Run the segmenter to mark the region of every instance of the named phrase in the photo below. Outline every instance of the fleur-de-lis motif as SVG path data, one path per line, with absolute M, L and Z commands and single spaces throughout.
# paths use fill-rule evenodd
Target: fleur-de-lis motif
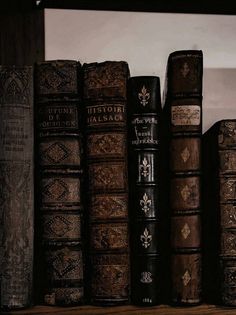
M 143 197 L 140 201 L 140 205 L 143 212 L 144 210 L 145 215 L 150 209 L 151 204 L 152 206 L 152 202 L 149 198 L 148 200 L 148 196 L 145 192 L 143 196 Z
M 187 76 L 190 71 L 190 69 L 187 63 L 185 62 L 182 67 L 180 71 L 184 78 Z
M 144 248 L 148 248 L 150 245 L 152 240 L 152 236 L 149 233 L 148 229 L 146 227 L 143 233 L 140 237 L 141 243 L 142 241 L 142 245 Z
M 141 90 L 141 93 L 138 93 L 138 97 L 140 101 L 141 105 L 146 106 L 148 103 L 149 98 L 150 100 L 150 94 L 147 90 L 145 86 L 143 86 Z
M 146 177 L 149 175 L 150 163 L 149 165 L 148 161 L 146 157 L 144 157 L 144 158 L 141 165 L 140 164 L 139 169 L 141 173 L 141 176 L 142 174 L 145 178 Z
M 150 272 L 145 271 L 141 273 L 141 275 L 140 282 L 145 283 L 152 283 L 152 273 Z

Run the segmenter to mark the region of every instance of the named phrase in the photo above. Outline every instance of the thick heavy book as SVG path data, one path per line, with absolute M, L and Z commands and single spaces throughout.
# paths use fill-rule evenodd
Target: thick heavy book
M 34 205 L 33 148 L 34 143 L 33 134 L 33 69 L 29 66 L 20 67 L 12 66 L 0 66 L 0 308 L 5 309 L 14 309 L 27 307 L 32 304 L 33 264 Z
M 236 285 L 235 281 L 236 267 L 236 218 L 235 214 L 236 196 L 235 190 L 236 178 L 236 119 L 226 119 L 217 122 L 205 133 L 203 138 L 204 168 L 204 210 L 205 214 L 204 221 L 204 252 L 206 287 L 206 292 L 208 295 L 209 302 L 218 303 L 222 303 L 229 306 L 236 306 Z
M 81 192 L 82 169 L 81 164 L 82 153 L 81 122 L 81 67 L 78 62 L 67 60 L 56 60 L 39 63 L 36 67 L 36 101 L 37 151 L 39 174 L 38 173 L 39 206 L 41 226 L 41 240 L 43 244 L 43 254 L 45 261 L 45 273 L 47 273 L 47 283 L 44 289 L 44 302 L 51 305 L 69 305 L 83 302 L 84 294 L 83 276 L 82 225 L 82 215 Z
M 154 305 L 160 302 L 160 239 L 159 233 L 160 191 L 159 187 L 160 183 L 160 153 L 159 155 L 161 105 L 160 94 L 160 82 L 159 77 L 149 76 L 141 76 L 137 77 L 131 77 L 128 81 L 128 122 L 129 180 L 129 207 L 130 211 L 131 257 L 131 302 L 140 305 Z
M 84 64 L 84 98 L 86 114 L 86 140 L 87 184 L 87 196 L 89 231 L 89 256 L 90 266 L 89 270 L 90 282 L 90 303 L 113 304 L 124 303 L 129 300 L 129 288 L 130 284 L 129 259 L 128 212 L 127 143 L 126 117 L 127 89 L 127 82 L 129 71 L 127 63 L 122 61 L 109 61 L 101 63 Z
M 202 122 L 202 86 L 203 64 L 203 56 L 201 51 L 191 50 L 173 52 L 169 57 L 167 67 L 165 103 L 164 111 L 168 121 L 168 131 L 169 169 L 170 177 L 169 182 L 170 198 L 169 198 L 171 229 L 171 245 L 172 249 L 171 260 L 171 300 L 173 303 L 190 305 L 201 302 L 201 219 L 200 215 L 201 205 L 201 144 Z

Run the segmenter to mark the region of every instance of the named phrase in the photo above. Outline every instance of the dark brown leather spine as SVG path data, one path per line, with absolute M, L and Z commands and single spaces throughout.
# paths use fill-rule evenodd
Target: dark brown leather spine
M 29 307 L 32 303 L 33 254 L 34 190 L 34 182 L 33 171 L 34 167 L 33 154 L 33 77 L 33 69 L 29 66 L 20 67 L 12 66 L 0 66 L 0 308 L 5 310 Z
M 171 212 L 171 245 L 172 249 L 171 262 L 171 273 L 172 277 L 171 282 L 172 291 L 171 296 L 171 301 L 176 304 L 184 304 L 189 305 L 201 303 L 201 218 L 200 214 L 201 206 L 201 144 L 202 122 L 202 74 L 203 70 L 202 51 L 186 51 L 178 51 L 170 54 L 167 67 L 167 79 L 165 107 L 164 110 L 168 118 L 169 126 L 169 147 L 170 193 L 169 199 Z
M 201 281 L 198 279 L 201 279 L 201 257 L 200 253 L 194 253 L 180 254 L 180 253 L 174 255 L 172 259 L 171 269 L 174 285 L 172 288 L 172 297 L 180 296 L 179 295 L 181 291 L 181 303 L 191 304 L 195 304 L 199 302 L 199 300 L 195 298 L 198 297 L 201 290 Z M 191 285 L 191 293 L 190 295 L 189 285 Z
M 49 61 L 41 63 L 36 66 L 36 91 L 37 95 L 36 104 L 37 126 L 39 181 L 39 208 L 41 220 L 41 238 L 47 274 L 47 283 L 44 289 L 44 302 L 51 305 L 69 305 L 83 302 L 84 296 L 83 273 L 82 234 L 81 228 L 82 222 L 81 185 L 82 175 L 81 159 L 82 155 L 82 143 L 80 119 L 81 115 L 81 65 L 75 61 L 61 60 L 59 61 Z
M 206 173 L 204 180 L 206 191 L 204 198 L 205 207 L 204 212 L 206 212 L 204 234 L 206 271 L 213 276 L 207 277 L 206 290 L 210 292 L 210 296 L 217 296 L 217 301 L 212 298 L 211 303 L 222 303 L 229 306 L 236 306 L 236 290 L 235 279 L 236 257 L 236 218 L 235 214 L 236 206 L 236 195 L 235 191 L 236 177 L 236 119 L 227 119 L 216 122 L 204 135 L 204 173 Z M 214 278 L 214 285 L 211 284 Z
M 126 62 L 120 62 L 106 61 L 108 62 L 87 64 L 83 65 L 84 73 L 84 96 L 86 112 L 86 149 L 88 202 L 89 240 L 89 255 L 90 267 L 88 271 L 90 279 L 90 302 L 96 304 L 113 304 L 124 303 L 129 300 L 129 287 L 130 283 L 129 260 L 128 205 L 127 149 L 126 112 L 126 89 L 129 70 Z
M 235 281 L 236 271 L 236 221 L 235 214 L 236 194 L 235 190 L 236 178 L 236 141 L 235 137 L 236 127 L 236 120 L 226 120 L 219 123 L 219 131 L 217 136 L 218 140 L 218 154 L 219 190 L 220 216 L 220 254 L 221 276 L 221 297 L 223 304 L 231 306 L 236 306 L 236 285 Z
M 160 176 L 160 135 L 159 131 L 160 127 L 161 110 L 160 93 L 160 83 L 158 77 L 149 76 L 131 77 L 128 82 L 128 101 L 129 149 L 129 168 L 130 200 L 129 204 L 131 219 L 131 270 L 132 280 L 131 293 L 132 303 L 140 305 L 154 305 L 160 302 L 160 238 L 159 224 L 160 196 L 159 182 Z

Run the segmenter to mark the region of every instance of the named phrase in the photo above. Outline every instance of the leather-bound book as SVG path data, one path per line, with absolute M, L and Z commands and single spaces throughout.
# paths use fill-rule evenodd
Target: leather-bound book
M 159 77 L 151 76 L 140 76 L 136 77 L 131 77 L 128 82 L 128 120 L 129 182 L 129 192 L 130 198 L 129 207 L 130 211 L 131 257 L 131 302 L 135 304 L 146 306 L 160 303 L 160 235 L 159 225 L 160 199 L 160 191 L 159 187 L 160 183 L 160 135 L 159 131 L 160 127 L 161 106 L 160 93 L 160 82 Z
M 209 292 L 209 302 L 218 303 L 230 306 L 236 306 L 236 284 L 235 280 L 236 270 L 236 193 L 235 189 L 236 181 L 236 119 L 227 119 L 216 122 L 203 136 L 204 162 L 204 188 L 205 192 L 204 199 L 204 210 L 205 214 L 204 223 L 204 239 L 206 270 L 206 292 Z
M 37 150 L 38 183 L 38 210 L 41 221 L 40 238 L 43 245 L 43 253 L 45 268 L 44 272 L 48 275 L 44 290 L 44 302 L 50 305 L 70 305 L 82 303 L 84 298 L 83 271 L 83 264 L 82 213 L 81 193 L 82 171 L 81 163 L 82 153 L 81 121 L 81 67 L 78 62 L 69 60 L 55 60 L 40 63 L 36 65 L 36 108 Z
M 129 299 L 129 293 L 130 279 L 128 217 L 128 185 L 127 162 L 127 128 L 126 123 L 127 87 L 127 81 L 129 74 L 128 63 L 121 61 L 105 61 L 107 62 L 84 64 L 83 68 L 84 74 L 84 98 L 86 114 L 86 141 L 87 183 L 87 198 L 89 230 L 89 258 L 90 266 L 88 270 L 90 281 L 90 302 L 94 304 L 101 304 L 106 305 L 127 303 Z
M 169 159 L 169 189 L 170 193 L 169 197 L 170 217 L 170 233 L 172 253 L 171 256 L 171 302 L 177 304 L 193 305 L 201 302 L 201 214 L 201 145 L 202 123 L 202 86 L 203 64 L 203 56 L 201 51 L 193 50 L 172 52 L 168 60 L 167 69 L 164 111 L 167 118 L 166 121 L 168 130 L 167 135 L 169 139 L 167 140 Z
M 34 168 L 33 153 L 33 147 L 34 143 L 33 132 L 33 70 L 31 66 L 0 66 L 0 308 L 6 310 L 24 308 L 32 304 L 33 265 L 34 209 L 34 181 L 33 172 Z

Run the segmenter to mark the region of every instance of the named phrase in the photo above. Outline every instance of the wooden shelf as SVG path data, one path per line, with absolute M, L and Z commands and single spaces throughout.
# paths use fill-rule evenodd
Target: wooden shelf
M 201 314 L 206 315 L 236 315 L 236 308 L 229 308 L 203 304 L 203 305 L 192 307 L 172 307 L 164 305 L 157 306 L 153 307 L 145 307 L 145 308 L 133 306 L 132 305 L 111 307 L 99 307 L 87 305 L 86 306 L 70 307 L 68 308 L 58 307 L 36 306 L 26 310 L 21 310 L 1 314 L 16 315 L 51 315 L 55 314 L 64 315 L 109 315 L 115 314 L 132 315 L 197 315 Z

